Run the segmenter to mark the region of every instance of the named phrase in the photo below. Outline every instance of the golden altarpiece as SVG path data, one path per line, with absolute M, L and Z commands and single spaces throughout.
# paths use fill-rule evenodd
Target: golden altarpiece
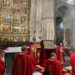
M 20 42 L 18 41 L 23 42 L 24 42 L 29 39 L 29 24 L 30 10 L 31 4 L 30 0 L 0 0 L 0 41 L 6 42 L 4 41 L 13 42 Z

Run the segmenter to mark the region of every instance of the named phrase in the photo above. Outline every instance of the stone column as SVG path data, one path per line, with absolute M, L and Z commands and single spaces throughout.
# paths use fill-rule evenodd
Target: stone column
M 38 0 L 31 0 L 31 7 L 30 20 L 30 40 L 32 43 L 34 36 L 35 38 L 36 28 L 36 1 Z
M 38 35 L 38 33 L 40 33 L 39 36 L 36 37 L 37 41 L 40 41 L 40 39 L 37 38 L 40 36 L 42 39 L 46 39 L 46 40 L 54 40 L 54 36 L 55 36 L 55 27 L 54 27 L 54 0 L 40 0 L 41 3 L 40 3 L 40 15 L 42 17 L 38 18 L 38 16 L 36 17 L 37 18 L 36 21 L 37 21 L 36 27 L 37 27 L 36 32 L 37 35 Z M 38 25 L 40 26 L 40 31 L 38 31 L 39 28 L 38 28 Z M 39 15 L 39 13 L 36 14 Z M 37 6 L 38 7 L 38 5 Z M 39 10 L 38 10 L 39 11 Z M 41 33 L 40 32 L 41 32 Z
M 33 16 L 31 19 L 34 17 L 34 19 L 35 21 L 33 21 L 33 25 L 35 25 L 35 28 L 31 29 L 34 30 L 35 29 L 36 31 L 35 31 L 35 37 L 37 42 L 39 42 L 40 40 L 42 40 L 42 39 L 46 39 L 46 40 L 54 40 L 54 37 L 55 37 L 55 26 L 54 26 L 54 0 L 35 0 L 36 1 L 36 4 L 34 4 L 35 6 L 34 8 L 35 8 L 35 14 L 34 14 L 34 11 L 31 11 L 31 16 L 33 14 Z M 33 2 L 34 0 L 32 0 Z M 32 4 L 33 5 L 33 3 Z M 33 8 L 31 7 L 31 8 Z M 34 23 L 36 23 L 34 24 Z M 36 14 L 36 15 L 35 14 Z M 35 15 L 35 16 L 34 16 Z M 32 25 L 31 26 L 32 26 Z

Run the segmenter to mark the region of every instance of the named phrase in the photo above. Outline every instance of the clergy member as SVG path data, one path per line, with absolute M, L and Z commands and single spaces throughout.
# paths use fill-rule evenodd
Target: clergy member
M 56 55 L 55 53 L 51 53 L 50 57 L 47 61 L 45 67 L 45 71 L 43 75 L 62 75 L 62 66 L 59 60 L 57 60 Z
M 35 67 L 33 58 L 29 55 L 26 53 L 28 53 L 28 49 L 27 46 L 23 45 L 25 46 L 22 46 L 21 50 L 23 51 L 15 57 L 12 67 L 11 75 L 32 75 L 34 71 L 34 69 Z
M 70 51 L 70 61 L 72 68 L 72 75 L 75 75 L 75 50 L 71 50 L 73 51 Z
M 6 67 L 5 66 L 4 55 L 4 51 L 0 51 L 0 75 L 4 75 Z
M 33 58 L 36 66 L 39 62 L 39 58 L 37 49 L 35 45 L 35 43 L 30 43 L 29 48 L 29 53 Z

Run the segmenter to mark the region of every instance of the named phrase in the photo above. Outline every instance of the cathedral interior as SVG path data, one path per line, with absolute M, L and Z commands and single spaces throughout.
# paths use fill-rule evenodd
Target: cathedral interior
M 23 42 L 27 41 L 32 42 L 40 42 L 42 40 L 51 40 L 56 41 L 56 45 L 57 44 L 61 42 L 63 43 L 65 47 L 70 48 L 72 47 L 75 48 L 75 0 L 0 0 L 0 45 L 2 44 L 3 46 L 4 42 L 10 42 L 9 44 L 13 42 Z M 10 66 L 12 65 L 9 63 L 13 61 L 11 60 L 10 59 L 17 53 L 13 52 L 9 53 L 8 51 L 5 56 L 8 61 L 7 60 L 8 65 L 7 70 L 8 74 L 10 71 Z
M 57 1 L 53 0 L 46 0 L 48 1 L 42 0 L 0 0 L 0 41 L 3 42 L 7 42 L 5 41 L 12 42 L 23 42 L 27 41 L 32 42 L 34 41 L 39 42 L 42 40 L 55 40 L 55 39 L 59 41 L 59 42 L 63 42 L 66 47 L 74 47 L 75 43 L 74 44 L 75 39 L 73 38 L 75 38 L 74 31 L 75 25 L 74 27 L 75 21 L 75 1 L 73 0 L 55 0 Z M 58 38 L 60 39 L 57 39 Z

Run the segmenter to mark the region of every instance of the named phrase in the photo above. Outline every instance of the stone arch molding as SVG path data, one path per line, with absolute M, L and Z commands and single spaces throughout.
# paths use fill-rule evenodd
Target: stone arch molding
M 57 7 L 56 10 L 55 16 L 58 17 L 59 16 L 63 18 L 64 18 L 64 15 L 65 17 L 68 12 L 69 8 L 68 7 L 64 5 L 61 5 Z

